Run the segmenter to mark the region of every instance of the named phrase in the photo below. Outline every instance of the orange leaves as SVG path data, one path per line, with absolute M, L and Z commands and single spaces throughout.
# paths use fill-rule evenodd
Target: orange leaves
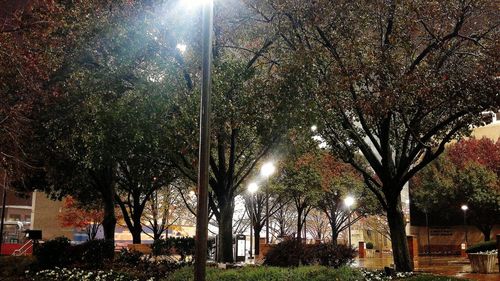
M 83 229 L 92 224 L 100 224 L 103 219 L 103 211 L 101 210 L 89 209 L 79 206 L 79 202 L 72 197 L 68 195 L 64 200 L 63 206 L 60 215 L 59 213 L 59 218 L 61 226 L 66 227 L 73 227 Z

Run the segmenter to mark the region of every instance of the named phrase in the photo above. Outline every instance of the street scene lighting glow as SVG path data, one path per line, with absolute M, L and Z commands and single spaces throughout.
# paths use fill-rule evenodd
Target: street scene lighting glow
M 468 210 L 468 206 L 467 205 L 463 205 L 462 204 L 461 209 L 464 211 Z
M 257 184 L 254 182 L 253 182 L 249 184 L 248 187 L 248 191 L 251 193 L 255 193 L 258 189 L 259 188 Z
M 176 48 L 182 53 L 184 53 L 186 51 L 187 47 L 187 45 L 179 43 L 179 44 L 176 45 Z
M 351 196 L 349 196 L 344 199 L 344 203 L 347 207 L 351 207 L 354 203 L 354 198 Z
M 274 173 L 276 169 L 273 163 L 271 162 L 267 162 L 269 163 L 265 163 L 261 168 L 261 172 L 260 170 L 262 176 L 267 177 L 268 177 Z
M 182 6 L 186 7 L 187 8 L 194 8 L 203 6 L 204 5 L 209 4 L 214 1 L 212 0 L 181 0 L 180 2 Z
M 312 125 L 311 127 L 311 131 L 314 132 L 318 131 L 317 130 L 317 126 L 316 125 Z

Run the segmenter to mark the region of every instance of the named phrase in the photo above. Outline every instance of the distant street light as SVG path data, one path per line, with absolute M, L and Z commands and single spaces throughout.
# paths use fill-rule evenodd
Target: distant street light
M 182 53 L 184 53 L 186 51 L 187 47 L 187 45 L 179 43 L 179 44 L 176 45 L 176 48 Z
M 250 213 L 249 211 L 250 219 L 250 249 L 249 258 L 252 259 L 253 259 L 253 246 L 252 248 L 253 242 L 253 230 L 254 232 L 253 225 L 253 220 L 254 216 L 253 209 L 253 201 L 254 193 L 258 191 L 259 187 L 255 182 L 253 182 L 249 184 L 247 189 L 250 194 Z
M 355 201 L 353 197 L 352 196 L 348 196 L 344 199 L 344 203 L 348 209 L 348 236 L 349 246 L 351 246 L 351 207 L 354 203 Z
M 314 132 L 318 131 L 317 130 L 317 126 L 316 125 L 312 125 L 311 127 L 311 131 Z
M 464 223 L 465 239 L 465 243 L 467 246 L 468 242 L 468 232 L 467 228 L 466 215 L 468 208 L 468 206 L 464 204 L 464 205 L 461 206 L 461 208 L 464 214 Z
M 267 178 L 272 175 L 275 171 L 276 169 L 273 163 L 271 162 L 266 162 L 261 168 L 260 172 L 263 177 Z M 266 195 L 265 193 L 266 199 L 266 244 L 270 244 L 269 237 L 269 195 L 268 188 L 265 189 Z

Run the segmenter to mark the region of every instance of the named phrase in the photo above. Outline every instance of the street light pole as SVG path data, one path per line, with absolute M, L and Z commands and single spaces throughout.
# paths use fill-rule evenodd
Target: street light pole
M 266 202 L 266 244 L 270 243 L 269 238 L 269 187 L 267 186 L 265 190 Z M 260 172 L 263 177 L 268 178 L 274 173 L 276 168 L 272 162 L 267 162 L 261 167 L 261 171 Z
M 351 210 L 349 205 L 348 210 L 348 238 L 349 248 L 352 244 L 351 243 Z
M 464 216 L 464 224 L 465 240 L 465 244 L 468 245 L 468 232 L 466 218 L 466 213 L 468 209 L 468 206 L 466 205 L 462 205 L 461 208 L 463 210 Z
M 250 219 L 250 249 L 249 258 L 253 260 L 253 256 L 252 252 L 253 252 L 252 246 L 253 240 L 253 226 L 254 214 L 253 210 L 254 210 L 253 206 L 254 204 L 253 199 L 254 193 L 258 191 L 259 186 L 254 182 L 253 182 L 248 185 L 248 190 L 250 198 L 249 201 L 250 209 L 249 213 Z
M 206 1 L 203 3 L 202 16 L 202 80 L 200 118 L 199 162 L 198 173 L 198 196 L 197 209 L 196 232 L 195 262 L 194 269 L 194 281 L 205 281 L 206 277 L 207 242 L 208 230 L 208 188 L 209 174 L 210 136 L 210 104 L 211 82 L 211 68 L 212 46 L 213 6 L 213 1 Z
M 349 237 L 348 238 L 349 243 L 349 247 L 351 247 L 351 207 L 354 203 L 354 199 L 352 196 L 348 196 L 344 199 L 344 203 L 348 209 L 348 233 Z
M 427 210 L 424 211 L 425 215 L 426 224 L 427 236 L 427 250 L 429 255 L 430 263 L 432 263 L 432 259 L 430 245 L 430 231 L 429 227 L 428 214 Z
M 267 187 L 266 189 L 266 194 L 265 192 L 266 200 L 266 244 L 268 244 L 270 243 L 269 238 L 269 192 Z
M 253 206 L 254 202 L 253 201 L 253 193 L 254 192 L 250 193 L 250 247 L 249 258 L 252 259 L 253 259 L 253 246 L 252 248 L 253 242 L 253 221 L 254 217 Z

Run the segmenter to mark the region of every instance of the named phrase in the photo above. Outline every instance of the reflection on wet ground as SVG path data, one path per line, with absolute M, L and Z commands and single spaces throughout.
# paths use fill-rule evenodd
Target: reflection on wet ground
M 416 272 L 424 272 L 436 274 L 471 279 L 469 280 L 490 281 L 500 281 L 500 275 L 497 264 L 495 273 L 489 274 L 482 274 L 472 273 L 469 261 L 465 258 L 452 256 L 450 257 L 418 257 L 414 262 Z M 355 266 L 371 269 L 382 269 L 386 266 L 390 266 L 393 264 L 393 260 L 391 256 L 383 256 L 385 257 L 363 258 L 358 258 L 355 262 Z

